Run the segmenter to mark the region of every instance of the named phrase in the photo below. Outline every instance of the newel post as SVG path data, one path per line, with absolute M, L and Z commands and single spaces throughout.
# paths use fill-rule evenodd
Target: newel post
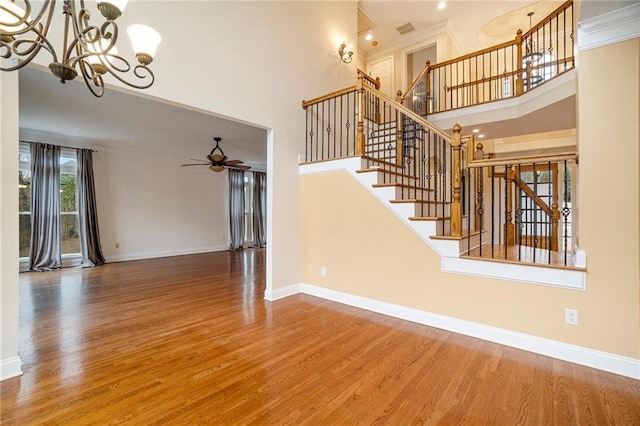
M 396 156 L 396 165 L 402 165 L 403 157 L 403 124 L 402 112 L 396 109 L 396 150 L 395 148 Z M 398 89 L 396 99 L 398 103 L 402 103 L 402 91 Z
M 453 162 L 452 166 L 453 170 L 453 197 L 450 209 L 451 211 L 451 236 L 458 237 L 462 236 L 462 217 L 461 194 L 461 178 L 462 174 L 461 153 L 461 126 L 457 123 L 453 128 L 453 134 L 451 142 L 453 150 Z
M 504 235 L 505 241 L 508 246 L 511 246 L 515 244 L 515 226 L 513 222 L 513 183 L 515 182 L 516 176 L 515 172 L 512 166 L 507 165 L 505 171 L 505 184 L 506 188 L 505 205 L 505 214 Z
M 361 156 L 365 154 L 365 136 L 364 131 L 365 97 L 365 93 L 363 76 L 359 75 L 357 83 L 357 131 L 355 140 L 356 144 L 355 148 L 356 150 L 355 154 Z
M 522 31 L 520 28 L 517 32 L 515 40 L 517 48 L 517 59 L 516 57 L 517 69 L 516 91 L 515 95 L 518 96 L 522 95 L 524 92 L 524 78 L 522 65 L 523 61 L 523 46 Z

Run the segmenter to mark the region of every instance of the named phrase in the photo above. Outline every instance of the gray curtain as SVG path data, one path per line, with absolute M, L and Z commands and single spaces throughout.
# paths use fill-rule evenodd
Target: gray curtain
M 244 230 L 245 226 L 244 219 L 245 208 L 244 189 L 244 172 L 239 170 L 232 169 L 228 169 L 229 181 L 229 197 L 230 237 L 230 250 L 242 250 L 244 242 Z
M 77 177 L 78 199 L 79 229 L 82 259 L 81 267 L 101 265 L 105 263 L 101 248 L 98 224 L 96 201 L 95 194 L 93 170 L 92 151 L 88 149 L 77 149 Z
M 60 208 L 60 147 L 52 145 L 33 142 L 30 146 L 31 160 L 31 197 L 32 201 L 31 218 L 31 228 L 30 259 L 29 269 L 33 271 L 48 271 L 61 268 Z
M 254 247 L 261 248 L 266 246 L 266 173 L 262 172 L 253 172 L 254 182 L 254 188 L 253 199 L 254 203 L 253 210 L 253 221 L 254 243 Z

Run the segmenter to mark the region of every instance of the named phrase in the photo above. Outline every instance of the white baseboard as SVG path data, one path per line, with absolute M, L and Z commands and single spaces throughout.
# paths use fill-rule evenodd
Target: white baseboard
M 273 290 L 275 289 L 269 289 L 265 290 L 265 300 L 273 301 L 293 295 L 301 292 L 301 288 L 302 284 L 295 284 Z
M 211 252 L 224 251 L 228 250 L 228 246 L 212 246 L 210 247 L 204 247 L 188 249 L 167 250 L 147 252 L 132 253 L 128 254 L 106 256 L 106 263 L 146 259 L 165 257 L 195 254 Z
M 274 300 L 300 292 L 336 302 L 405 320 L 477 338 L 543 355 L 640 380 L 640 360 L 539 337 L 428 312 L 380 301 L 308 284 L 297 284 L 276 290 L 275 298 L 267 300 Z
M 0 361 L 0 381 L 11 378 L 23 375 L 22 369 L 22 365 L 21 360 L 19 356 L 16 356 L 1 360 Z

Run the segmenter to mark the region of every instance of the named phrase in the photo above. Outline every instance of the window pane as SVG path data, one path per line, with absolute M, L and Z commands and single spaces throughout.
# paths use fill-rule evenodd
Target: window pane
M 29 257 L 30 246 L 31 224 L 31 216 L 29 212 L 25 214 L 21 213 L 19 216 L 19 257 Z
M 79 228 L 78 221 L 78 213 L 63 213 L 61 215 L 61 240 L 62 254 L 71 254 L 80 253 L 80 243 L 78 229 Z
M 19 180 L 18 184 L 19 208 L 19 257 L 29 257 L 31 230 L 31 186 L 30 153 L 28 144 L 21 143 L 19 150 Z

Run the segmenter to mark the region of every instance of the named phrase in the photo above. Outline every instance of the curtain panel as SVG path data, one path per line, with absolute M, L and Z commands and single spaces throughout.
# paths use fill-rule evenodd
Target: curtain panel
M 30 147 L 31 161 L 31 197 L 32 201 L 31 214 L 31 232 L 29 269 L 33 271 L 49 271 L 61 268 L 60 203 L 60 147 L 53 145 L 38 143 L 32 143 Z
M 254 191 L 253 198 L 254 202 L 253 211 L 253 219 L 254 247 L 258 248 L 262 248 L 266 246 L 266 186 L 266 173 L 262 172 L 254 172 Z
M 79 229 L 82 261 L 81 266 L 85 267 L 104 264 L 105 262 L 101 248 L 98 223 L 96 200 L 94 183 L 92 151 L 88 149 L 77 149 L 77 177 L 78 199 L 78 209 Z
M 245 208 L 244 185 L 244 172 L 239 170 L 232 169 L 228 169 L 229 183 L 229 207 L 230 229 L 230 233 L 229 250 L 243 250 L 245 234 Z

